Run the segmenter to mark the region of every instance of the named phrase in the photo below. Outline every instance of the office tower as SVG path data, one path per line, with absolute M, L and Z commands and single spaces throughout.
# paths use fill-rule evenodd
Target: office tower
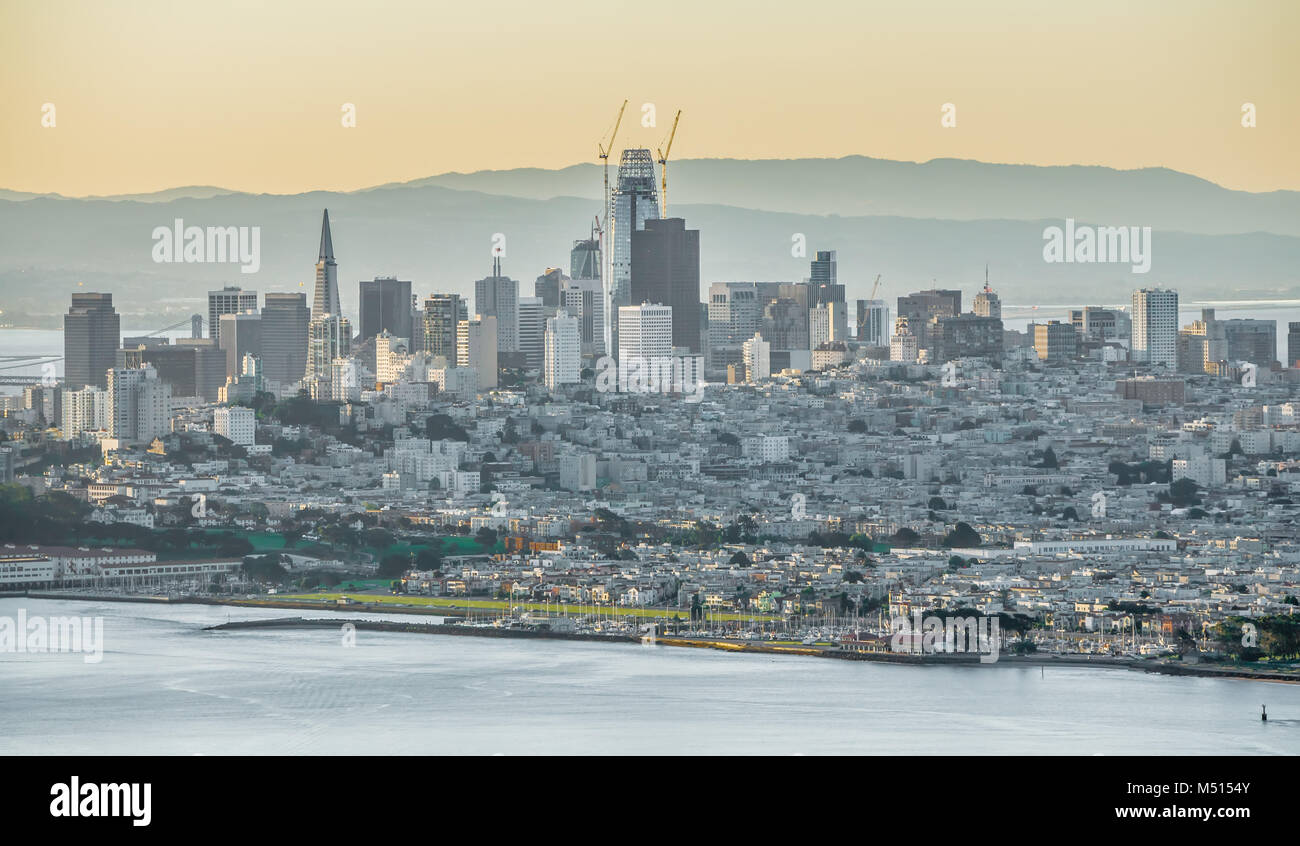
M 500 257 L 493 257 L 493 274 L 475 282 L 475 312 L 482 316 L 497 317 L 498 351 L 504 353 L 514 353 L 518 351 L 518 282 L 501 274 L 500 267 Z
M 170 418 L 171 386 L 158 378 L 157 371 L 151 367 L 137 368 L 112 368 L 107 373 L 108 437 L 127 443 L 149 442 L 170 432 Z
M 604 336 L 604 299 L 601 284 L 597 278 L 587 280 L 568 280 L 561 291 L 560 306 L 579 321 L 581 346 L 583 354 L 589 356 L 605 355 Z
M 932 344 L 932 361 L 952 361 L 960 358 L 979 357 L 995 362 L 1001 361 L 1003 351 L 1004 327 L 1001 318 L 982 316 L 968 313 L 955 316 L 934 317 L 930 325 Z M 1065 324 L 1066 328 L 1073 334 L 1073 327 Z
M 1071 310 L 1070 315 L 1071 322 L 1083 342 L 1103 342 L 1117 340 L 1131 337 L 1131 317 L 1121 309 L 1111 309 L 1092 306 L 1088 306 L 1083 309 Z
M 252 408 L 243 406 L 217 407 L 213 413 L 213 432 L 218 435 L 227 439 L 239 446 L 247 447 L 255 445 L 255 414 Z
M 1064 361 L 1073 360 L 1076 356 L 1077 334 L 1072 324 L 1051 321 L 1046 324 L 1033 324 L 1034 348 L 1040 360 L 1051 361 Z M 1002 329 L 999 325 L 999 336 Z
M 608 290 L 613 310 L 633 302 L 631 279 L 633 262 L 632 241 L 634 233 L 643 230 L 647 220 L 658 219 L 660 215 L 653 159 L 650 149 L 624 149 L 621 155 L 616 188 L 611 198 L 613 224 L 609 236 L 612 246 L 612 267 Z
M 846 303 L 845 286 L 837 282 L 837 260 L 835 251 L 817 251 L 815 259 L 811 262 L 810 275 L 808 282 L 810 290 L 810 307 L 832 302 Z
M 570 267 L 569 276 L 574 280 L 601 280 L 601 262 L 600 243 L 594 232 L 592 238 L 574 241 L 570 256 Z
M 1300 322 L 1288 322 L 1287 350 L 1287 357 L 1286 366 L 1289 368 L 1295 368 L 1300 367 Z
M 750 339 L 746 340 L 742 346 L 743 363 L 745 372 L 745 380 L 752 383 L 771 378 L 771 344 L 763 340 L 761 333 L 755 333 Z
M 333 251 L 328 209 L 324 209 L 323 215 L 320 245 L 316 269 L 314 297 L 311 306 L 313 318 L 327 314 L 341 315 L 340 294 L 337 281 L 337 268 Z
M 1172 290 L 1143 288 L 1134 291 L 1132 297 L 1132 351 L 1134 360 L 1163 365 L 1171 369 L 1177 368 L 1178 308 L 1178 293 Z
M 107 384 L 106 372 L 114 366 L 121 336 L 120 319 L 113 307 L 111 293 L 72 293 L 70 309 L 64 317 L 64 356 L 65 364 L 64 383 L 66 387 L 74 389 L 90 385 L 104 388 Z
M 828 301 L 819 305 L 809 311 L 809 348 L 815 350 L 823 344 L 835 342 L 843 342 L 847 340 L 847 311 L 843 302 Z
M 541 299 L 542 304 L 546 307 L 552 309 L 562 307 L 561 296 L 561 290 L 569 279 L 560 268 L 548 268 L 545 273 L 536 278 L 534 285 L 534 296 Z
M 765 305 L 761 333 L 771 344 L 774 351 L 811 350 L 809 332 L 809 308 L 795 300 L 782 297 Z
M 262 353 L 265 378 L 278 386 L 287 387 L 301 381 L 306 373 L 311 317 L 311 312 L 307 305 L 305 292 L 290 293 L 266 293 L 262 313 Z
M 621 367 L 625 367 L 627 361 L 634 359 L 647 360 L 663 360 L 672 356 L 673 340 L 673 312 L 671 306 L 644 303 L 640 306 L 620 306 L 618 314 L 619 361 Z
M 498 384 L 498 359 L 497 318 L 490 316 L 476 315 L 473 319 L 458 321 L 457 357 L 456 366 L 474 369 L 477 375 L 477 384 L 479 392 L 495 389 Z
M 425 300 L 423 314 L 423 351 L 432 357 L 443 356 L 452 366 L 457 359 L 456 332 L 459 321 L 467 318 L 466 308 L 460 296 L 455 294 L 433 294 Z
M 712 356 L 712 366 L 720 369 L 741 362 L 743 344 L 761 330 L 764 303 L 756 284 L 743 282 L 721 282 L 710 284 L 707 307 L 708 313 L 707 345 Z
M 633 302 L 661 304 L 672 307 L 672 345 L 697 353 L 701 352 L 699 263 L 699 231 L 686 229 L 684 220 L 680 218 L 646 220 L 642 230 L 632 233 L 631 294 Z
M 201 339 L 204 337 L 203 332 L 203 316 L 198 313 L 191 315 L 191 339 Z
M 411 282 L 390 277 L 377 277 L 372 280 L 364 280 L 359 283 L 359 336 L 363 343 L 385 330 L 398 337 L 410 338 L 412 330 L 411 293 Z
M 974 314 L 980 317 L 1001 319 L 1001 305 L 999 296 L 986 284 L 985 289 L 975 296 L 974 307 Z
M 330 368 L 330 399 L 339 402 L 354 402 L 359 401 L 363 379 L 363 373 L 360 363 L 356 358 L 349 356 L 341 356 L 332 360 Z
M 208 292 L 208 337 L 212 339 L 220 346 L 220 319 L 222 315 L 256 311 L 258 307 L 258 295 L 256 291 L 248 291 L 236 286 L 227 286 L 219 290 Z
M 401 380 L 404 371 L 411 360 L 409 340 L 394 336 L 385 330 L 375 337 L 376 381 L 383 385 L 393 384 Z
M 1224 327 L 1224 333 L 1227 346 L 1227 360 L 1234 363 L 1244 361 L 1253 363 L 1262 368 L 1270 368 L 1276 360 L 1277 352 L 1277 324 L 1275 320 L 1267 320 L 1235 318 L 1219 321 Z
M 240 373 L 243 358 L 247 353 L 259 357 L 263 355 L 262 344 L 262 315 L 255 311 L 233 314 L 224 314 L 219 318 L 220 332 L 219 346 L 225 353 L 226 370 L 225 374 L 228 379 Z
M 351 325 L 347 318 L 331 314 L 313 316 L 309 328 L 308 352 L 305 376 L 327 381 L 332 379 L 334 359 L 345 358 L 351 354 Z
M 912 331 L 907 317 L 901 315 L 895 319 L 895 329 L 890 341 L 890 362 L 915 363 L 919 356 L 919 340 Z
M 518 328 L 519 352 L 524 357 L 524 366 L 528 369 L 542 369 L 544 361 L 544 341 L 546 310 L 540 297 L 525 297 L 519 299 L 519 324 Z
M 547 320 L 544 339 L 544 380 L 548 389 L 554 391 L 561 385 L 579 382 L 581 377 L 581 346 L 578 319 L 569 315 L 561 309 L 556 316 Z
M 60 426 L 64 440 L 71 439 L 84 432 L 104 430 L 108 429 L 108 394 L 106 390 L 92 386 L 88 386 L 77 390 L 61 389 L 62 403 L 62 412 Z
M 916 337 L 921 348 L 930 349 L 933 344 L 930 327 L 932 318 L 940 316 L 953 317 L 961 314 L 961 291 L 946 289 L 931 289 L 897 297 L 897 317 L 906 317 L 912 334 Z
M 862 344 L 879 347 L 885 347 L 889 345 L 890 323 L 890 310 L 885 299 L 858 299 L 856 303 L 857 327 L 857 340 Z

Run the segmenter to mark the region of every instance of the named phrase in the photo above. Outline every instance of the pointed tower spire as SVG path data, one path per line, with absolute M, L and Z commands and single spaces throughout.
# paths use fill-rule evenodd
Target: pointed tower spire
M 325 209 L 323 215 L 320 248 L 318 260 L 328 260 L 332 261 L 334 259 L 329 220 L 328 209 Z

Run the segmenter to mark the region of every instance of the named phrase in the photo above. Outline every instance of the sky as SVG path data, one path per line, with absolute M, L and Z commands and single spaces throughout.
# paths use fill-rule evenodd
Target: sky
M 858 155 L 913 161 L 952 156 L 994 162 L 1172 168 L 1242 191 L 1300 190 L 1300 3 L 1295 0 L 1091 0 L 1087 3 L 941 0 L 882 3 L 863 0 L 661 0 L 645 3 L 514 0 L 450 4 L 391 0 L 231 0 L 178 3 L 168 0 L 0 0 L 0 189 L 79 196 L 139 193 L 197 184 L 264 193 L 349 190 L 447 172 L 524 167 L 556 168 L 595 160 L 622 100 L 630 100 L 615 147 L 661 145 L 677 109 L 683 112 L 671 158 L 792 158 Z M 1242 127 L 1244 103 L 1254 104 L 1256 126 Z M 355 107 L 355 126 L 343 126 L 344 103 Z M 944 105 L 953 104 L 956 125 L 943 127 Z

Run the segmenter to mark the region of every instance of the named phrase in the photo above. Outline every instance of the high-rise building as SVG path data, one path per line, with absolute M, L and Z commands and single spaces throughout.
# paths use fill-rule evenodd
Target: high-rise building
M 107 373 L 108 437 L 128 443 L 148 442 L 169 433 L 172 389 L 170 385 L 158 378 L 157 371 L 150 367 L 138 368 L 112 368 Z
M 930 324 L 932 361 L 952 361 L 960 358 L 981 357 L 993 362 L 1000 362 L 1002 358 L 1004 335 L 1003 321 L 999 318 L 968 313 L 959 315 L 934 318 Z M 1074 328 L 1067 326 L 1072 333 Z
M 457 359 L 457 327 L 460 320 L 467 319 L 467 308 L 461 297 L 456 294 L 433 294 L 425 300 L 423 312 L 423 351 L 432 357 L 442 356 L 452 365 Z
M 337 267 L 333 251 L 328 209 L 324 209 L 323 215 L 320 245 L 316 269 L 314 297 L 311 305 L 313 318 L 326 314 L 342 315 L 339 289 L 337 279 Z
M 458 321 L 457 359 L 455 364 L 459 367 L 470 368 L 476 372 L 478 391 L 494 390 L 498 384 L 498 361 L 497 318 L 483 315 L 476 315 L 473 319 Z
M 765 305 L 761 331 L 765 339 L 769 341 L 773 350 L 782 351 L 799 350 L 810 351 L 809 318 L 809 308 L 795 299 L 781 297 Z
M 649 149 L 624 149 L 621 154 L 616 187 L 611 198 L 612 226 L 608 237 L 612 244 L 612 270 L 608 288 L 612 306 L 611 313 L 619 307 L 633 303 L 631 283 L 633 258 L 632 243 L 633 234 L 644 229 L 646 221 L 658 219 L 660 214 L 653 157 Z
M 255 445 L 255 414 L 252 408 L 244 406 L 217 407 L 213 413 L 213 432 L 231 441 L 237 445 L 245 447 Z
M 227 286 L 222 289 L 208 292 L 208 337 L 212 339 L 220 346 L 220 319 L 222 315 L 256 311 L 258 307 L 258 295 L 256 291 L 245 290 L 236 286 Z
M 631 293 L 633 301 L 666 305 L 672 308 L 672 346 L 698 353 L 702 351 L 701 342 L 699 263 L 699 231 L 686 229 L 683 218 L 646 220 L 643 230 L 632 233 Z
M 120 319 L 112 304 L 112 293 L 72 293 L 70 308 L 64 318 L 64 335 L 65 387 L 75 389 L 90 385 L 102 388 L 107 386 L 107 371 L 115 366 L 117 350 L 121 339 Z
M 1001 318 L 1001 305 L 999 296 L 991 289 L 986 281 L 984 289 L 976 295 L 973 306 L 975 315 L 988 318 Z
M 518 282 L 501 274 L 499 256 L 493 256 L 493 274 L 475 282 L 475 310 L 478 315 L 497 317 L 497 340 L 499 353 L 514 353 L 518 351 Z
M 761 381 L 771 377 L 771 345 L 763 339 L 762 334 L 756 333 L 742 345 L 742 355 L 746 381 L 752 383 Z
M 541 276 L 537 277 L 534 283 L 534 296 L 540 298 L 544 306 L 551 309 L 561 308 L 561 290 L 569 280 L 560 268 L 549 268 Z
M 764 300 L 760 296 L 758 286 L 753 283 L 741 282 L 717 282 L 710 285 L 708 296 L 708 345 L 712 358 L 712 366 L 719 369 L 738 363 L 742 360 L 744 344 L 762 329 Z
M 1040 360 L 1051 361 L 1068 361 L 1076 358 L 1077 340 L 1078 336 L 1072 324 L 1052 321 L 1046 324 L 1033 324 L 1034 348 Z M 999 336 L 1002 329 L 999 325 Z
M 398 382 L 411 359 L 409 340 L 395 337 L 386 331 L 381 331 L 375 340 L 376 371 L 376 382 L 386 385 Z
M 583 354 L 590 356 L 604 355 L 604 299 L 601 284 L 598 279 L 589 279 L 581 280 L 573 279 L 565 282 L 560 293 L 560 306 L 579 322 L 580 336 Z
M 291 386 L 304 378 L 306 371 L 311 319 L 311 312 L 307 305 L 305 292 L 266 293 L 262 313 L 262 348 L 264 379 L 283 387 Z
M 890 310 L 885 299 L 858 299 L 856 303 L 857 327 L 857 340 L 862 344 L 880 347 L 888 347 L 890 330 Z
M 1286 366 L 1289 368 L 1300 368 L 1300 322 L 1288 322 L 1287 350 L 1287 359 Z
M 350 321 L 344 317 L 332 314 L 314 315 L 309 326 L 308 351 L 306 371 L 306 377 L 331 382 L 333 378 L 335 359 L 348 357 L 351 353 L 351 343 L 352 337 Z
M 1131 317 L 1120 309 L 1112 309 L 1087 305 L 1084 309 L 1070 310 L 1071 322 L 1082 342 L 1103 342 L 1131 338 Z
M 961 294 L 960 290 L 942 289 L 931 289 L 897 297 L 897 316 L 907 318 L 910 330 L 917 339 L 921 348 L 930 349 L 934 343 L 930 333 L 931 319 L 935 317 L 954 317 L 961 314 Z
M 250 354 L 259 358 L 263 356 L 262 340 L 263 336 L 262 315 L 254 310 L 235 314 L 224 314 L 219 318 L 220 330 L 220 347 L 225 353 L 225 375 L 227 379 L 240 373 L 244 356 Z
M 1178 295 L 1176 291 L 1157 288 L 1151 289 L 1134 290 L 1132 297 L 1132 351 L 1135 360 L 1162 365 L 1172 369 L 1177 368 L 1178 311 Z
M 412 331 L 411 282 L 391 277 L 377 277 L 372 280 L 364 280 L 359 283 L 359 336 L 363 343 L 385 330 L 398 337 L 410 338 Z
M 666 305 L 644 303 L 637 306 L 624 306 L 619 308 L 618 317 L 619 359 L 620 367 L 627 367 L 626 362 L 636 359 L 662 361 L 672 356 L 673 340 L 673 312 L 671 307 Z
M 910 328 L 910 320 L 905 316 L 900 315 L 895 320 L 895 328 L 890 340 L 890 362 L 915 363 L 919 356 L 919 340 Z
M 836 251 L 817 251 L 815 259 L 811 262 L 809 282 L 812 307 L 833 302 L 846 303 L 845 286 L 837 282 L 837 260 Z
M 835 342 L 843 342 L 847 340 L 847 311 L 843 302 L 827 301 L 810 310 L 809 317 L 809 348 L 815 350 L 823 344 Z
M 108 391 L 94 386 L 88 386 L 77 390 L 62 389 L 61 432 L 65 440 L 74 438 L 84 432 L 108 430 Z
M 544 339 L 544 380 L 548 389 L 554 391 L 561 385 L 579 382 L 581 377 L 581 345 L 578 319 L 561 309 L 556 316 L 547 320 Z
M 600 242 L 595 236 L 589 239 L 575 240 L 571 251 L 569 276 L 574 280 L 601 280 L 601 263 Z
M 524 297 L 519 299 L 519 325 L 518 329 L 519 351 L 524 357 L 524 366 L 529 369 L 542 369 L 544 361 L 544 341 L 546 310 L 540 297 Z

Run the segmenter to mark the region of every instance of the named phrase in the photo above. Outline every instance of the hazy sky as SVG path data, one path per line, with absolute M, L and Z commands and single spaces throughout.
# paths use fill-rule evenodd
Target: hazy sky
M 662 0 L 640 3 L 515 0 L 458 3 L 385 0 L 228 0 L 178 3 L 173 0 L 0 0 L 0 188 L 75 195 L 129 193 L 200 184 L 269 193 L 351 189 L 449 171 L 562 166 L 596 159 L 596 144 L 624 98 L 631 100 L 617 147 L 657 145 L 677 108 L 684 110 L 673 157 L 785 158 L 858 154 L 904 160 L 957 157 L 999 162 L 1170 167 L 1244 190 L 1300 189 L 1300 1 L 1095 0 L 1064 2 L 798 0 Z M 641 127 L 641 103 L 656 104 L 657 127 Z M 1242 103 L 1257 107 L 1257 127 L 1241 127 Z M 957 127 L 941 128 L 941 106 L 955 104 Z M 355 103 L 357 127 L 341 126 L 343 103 Z M 41 127 L 44 103 L 54 103 L 56 127 Z

